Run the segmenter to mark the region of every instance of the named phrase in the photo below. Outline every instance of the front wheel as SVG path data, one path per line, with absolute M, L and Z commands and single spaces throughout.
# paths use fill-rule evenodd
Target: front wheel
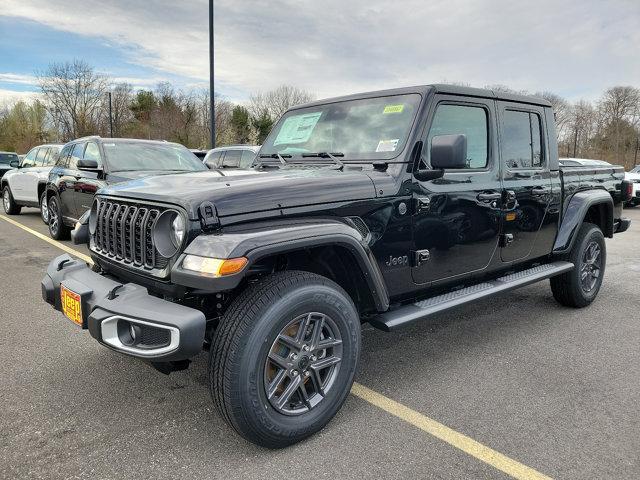
M 49 230 L 51 238 L 58 240 L 64 240 L 69 238 L 70 230 L 65 224 L 64 226 L 62 211 L 59 199 L 56 194 L 49 198 L 48 204 L 49 214 Z
M 237 298 L 224 315 L 214 337 L 209 359 L 210 388 L 215 405 L 227 422 L 244 438 L 258 445 L 270 448 L 281 448 L 297 442 L 319 431 L 333 418 L 344 402 L 352 386 L 360 351 L 360 321 L 354 304 L 342 288 L 327 278 L 307 272 L 289 271 L 274 274 L 250 287 Z
M 584 223 L 578 231 L 573 247 L 566 259 L 575 265 L 574 270 L 550 279 L 551 287 L 555 299 L 562 305 L 579 308 L 589 305 L 596 297 L 601 287 L 604 275 L 606 262 L 606 246 L 603 233 L 596 225 L 589 223 Z
M 16 204 L 8 184 L 3 188 L 3 205 L 5 213 L 9 215 L 18 215 L 21 211 L 21 206 Z

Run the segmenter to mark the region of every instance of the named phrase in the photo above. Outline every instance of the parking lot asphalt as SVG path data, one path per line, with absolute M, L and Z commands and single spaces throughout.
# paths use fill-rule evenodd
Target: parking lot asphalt
M 215 412 L 207 390 L 206 355 L 199 355 L 187 371 L 163 375 L 144 364 L 99 346 L 87 332 L 78 329 L 41 300 L 40 282 L 49 261 L 62 252 L 56 247 L 0 218 L 0 478 L 243 478 L 354 478 L 510 478 L 494 466 L 421 429 L 397 413 L 398 406 L 384 410 L 353 394 L 334 420 L 321 433 L 297 445 L 277 452 L 258 448 L 238 437 Z M 633 222 L 629 231 L 607 241 L 608 255 L 604 285 L 595 303 L 578 311 L 556 305 L 546 281 L 442 315 L 438 319 L 391 334 L 365 327 L 357 384 L 456 431 L 534 470 L 555 478 L 640 478 L 640 209 L 624 210 Z M 35 209 L 24 209 L 22 215 L 10 218 L 38 232 L 47 233 Z M 62 242 L 85 254 L 86 248 Z

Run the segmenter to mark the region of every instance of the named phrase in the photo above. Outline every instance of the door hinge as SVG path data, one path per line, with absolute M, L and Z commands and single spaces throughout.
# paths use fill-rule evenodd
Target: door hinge
M 430 211 L 430 207 L 431 201 L 429 197 L 416 197 L 416 213 L 422 213 Z
M 505 247 L 514 242 L 514 235 L 510 233 L 508 233 L 500 236 L 500 245 L 501 247 Z
M 423 250 L 419 250 L 414 252 L 414 264 L 416 267 L 422 265 L 430 260 L 431 254 L 430 256 L 430 252 L 427 248 Z

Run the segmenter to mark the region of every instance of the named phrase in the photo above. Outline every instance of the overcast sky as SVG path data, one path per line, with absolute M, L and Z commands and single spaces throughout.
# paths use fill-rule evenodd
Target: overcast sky
M 501 84 L 528 91 L 550 90 L 571 99 L 595 98 L 607 87 L 620 84 L 640 86 L 640 0 L 497 1 L 449 0 L 341 0 L 263 0 L 215 0 L 216 91 L 230 100 L 243 101 L 253 92 L 270 89 L 280 84 L 291 84 L 311 91 L 319 98 L 375 89 L 438 82 L 463 82 L 475 86 Z M 44 70 L 50 62 L 82 58 L 97 69 L 139 87 L 150 88 L 165 79 L 183 88 L 204 88 L 208 81 L 208 2 L 201 0 L 0 0 L 0 101 L 28 95 L 37 90 L 33 73 Z

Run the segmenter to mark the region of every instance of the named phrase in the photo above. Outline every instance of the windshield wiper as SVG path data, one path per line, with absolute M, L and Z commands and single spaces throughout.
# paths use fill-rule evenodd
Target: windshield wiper
M 336 157 L 344 157 L 344 153 L 338 152 L 333 153 L 325 152 L 317 152 L 315 153 L 306 153 L 302 154 L 303 159 L 304 158 L 312 157 L 327 158 L 331 159 L 337 166 L 340 170 L 344 167 L 344 163 Z
M 291 158 L 291 154 L 286 154 L 274 153 L 272 154 L 262 154 L 258 157 L 261 158 L 272 158 L 277 159 L 279 160 L 281 164 L 286 165 L 287 163 L 285 159 L 286 158 Z M 262 165 L 262 162 L 259 162 L 259 165 Z

